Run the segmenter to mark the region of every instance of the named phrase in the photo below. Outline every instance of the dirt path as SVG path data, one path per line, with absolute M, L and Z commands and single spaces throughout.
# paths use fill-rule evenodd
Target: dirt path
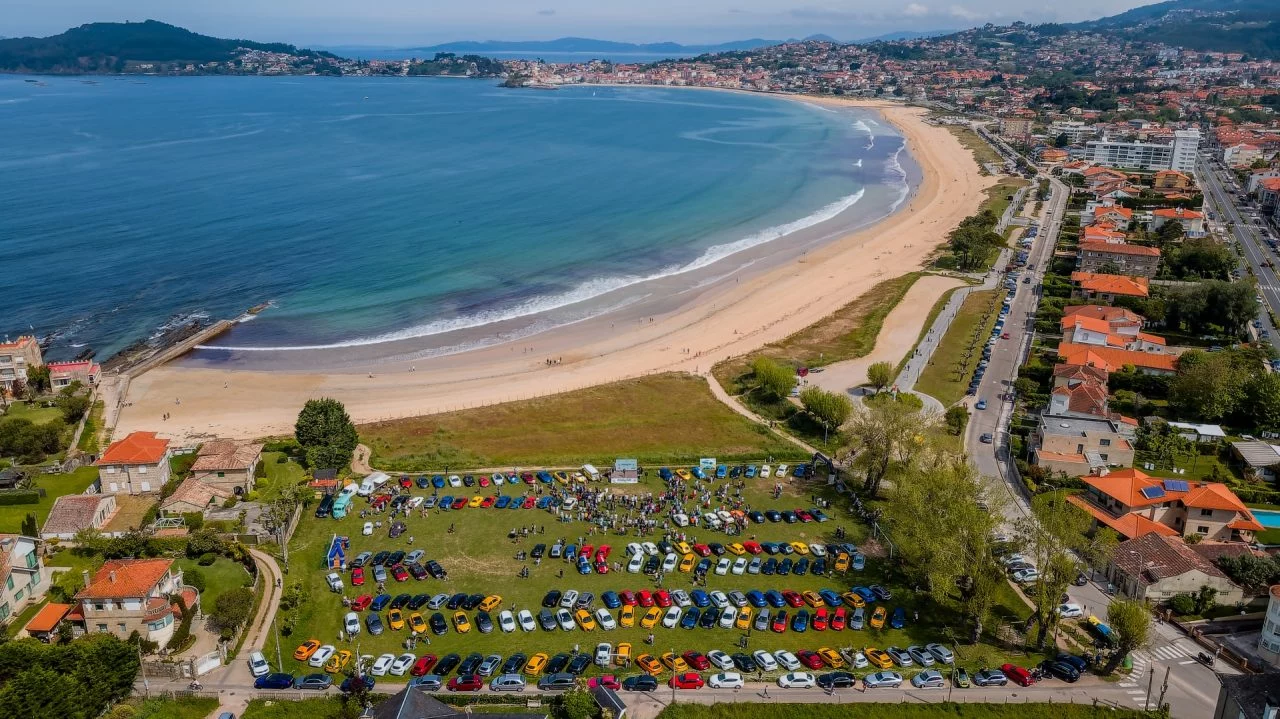
M 353 455 L 351 463 L 351 468 L 353 473 L 363 475 L 368 475 L 373 473 L 374 471 L 370 464 L 371 452 L 370 448 L 362 444 L 358 444 Z
M 702 375 L 707 381 L 711 391 L 715 398 L 739 414 L 767 427 L 776 435 L 804 449 L 810 453 L 816 453 L 818 450 L 799 439 L 770 425 L 769 421 L 759 416 L 743 405 L 735 398 L 729 395 L 715 378 L 708 371 Z

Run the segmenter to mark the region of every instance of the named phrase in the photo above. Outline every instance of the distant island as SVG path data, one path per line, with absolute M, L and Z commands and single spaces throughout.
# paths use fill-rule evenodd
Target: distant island
M 696 45 L 685 45 L 673 42 L 647 43 L 630 43 L 574 37 L 565 37 L 547 41 L 459 41 L 430 46 L 405 48 L 410 52 L 464 52 L 480 54 L 544 53 L 567 53 L 598 54 L 602 57 L 613 55 L 643 54 L 647 55 L 668 54 L 674 57 L 682 57 L 731 51 L 749 50 L 801 41 L 797 40 L 769 40 L 757 38 L 716 44 Z M 838 42 L 824 35 L 813 35 L 803 40 Z

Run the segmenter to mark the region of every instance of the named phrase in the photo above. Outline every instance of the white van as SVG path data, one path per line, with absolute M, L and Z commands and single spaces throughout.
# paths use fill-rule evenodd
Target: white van
M 384 473 L 380 472 L 376 472 L 364 478 L 360 483 L 358 493 L 362 496 L 368 496 L 376 489 L 389 481 L 390 477 Z
M 600 481 L 600 473 L 592 464 L 585 464 L 581 467 L 581 471 L 589 481 Z

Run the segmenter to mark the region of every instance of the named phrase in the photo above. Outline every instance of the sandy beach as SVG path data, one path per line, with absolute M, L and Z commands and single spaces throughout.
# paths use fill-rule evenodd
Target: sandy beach
M 133 430 L 156 431 L 182 444 L 212 437 L 248 438 L 290 433 L 299 408 L 310 397 L 333 397 L 343 401 L 356 423 L 436 413 L 546 395 L 662 371 L 709 372 L 711 364 L 779 339 L 821 319 L 885 279 L 918 269 L 957 223 L 974 210 L 995 178 L 981 176 L 971 155 L 946 128 L 925 124 L 922 110 L 889 103 L 806 97 L 803 101 L 835 107 L 854 105 L 878 109 L 904 136 L 923 177 L 911 200 L 887 219 L 840 238 L 789 263 L 719 287 L 666 314 L 615 327 L 607 323 L 571 325 L 511 343 L 410 363 L 382 363 L 365 371 L 322 373 L 244 371 L 167 366 L 149 372 L 131 382 L 116 428 L 117 438 Z M 893 324 L 914 324 L 908 333 L 913 340 L 926 313 L 949 284 L 936 282 L 910 295 L 911 308 L 892 314 Z

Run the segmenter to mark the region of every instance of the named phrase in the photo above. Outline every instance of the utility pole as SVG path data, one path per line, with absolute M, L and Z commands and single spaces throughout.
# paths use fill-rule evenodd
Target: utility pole
M 1169 685 L 1169 678 L 1171 670 L 1171 666 L 1167 666 L 1159 697 L 1157 704 L 1157 707 L 1163 707 L 1165 698 Z
M 1150 702 L 1154 679 L 1154 667 L 1149 668 L 1149 682 L 1146 697 L 1145 710 L 1150 712 Z
M 140 664 L 140 671 L 144 686 L 144 693 L 147 698 L 150 698 L 149 686 L 149 682 L 146 676 L 145 667 L 141 650 L 141 644 L 139 644 L 137 648 L 138 656 Z
M 277 671 L 283 672 L 283 666 L 280 645 L 280 637 L 275 616 L 273 618 L 273 630 L 275 634 L 277 654 Z

